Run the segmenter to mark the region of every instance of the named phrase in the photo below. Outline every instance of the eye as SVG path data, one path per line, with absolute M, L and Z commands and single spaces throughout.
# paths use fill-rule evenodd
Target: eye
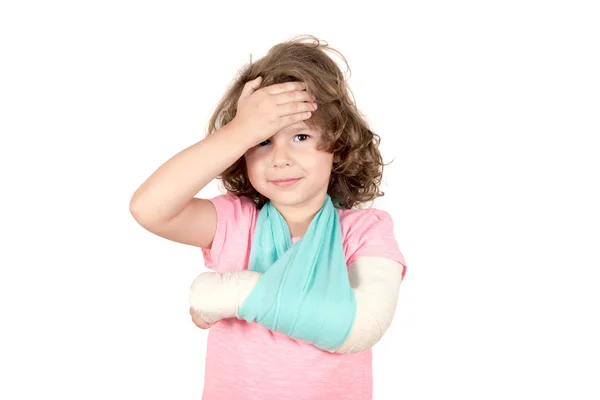
M 302 140 L 299 141 L 303 141 L 308 140 L 309 137 L 310 139 L 310 136 L 306 134 L 299 134 L 295 136 L 295 138 L 304 137 L 306 138 Z
M 259 147 L 262 147 L 267 144 L 270 143 L 270 140 L 268 139 L 258 144 Z

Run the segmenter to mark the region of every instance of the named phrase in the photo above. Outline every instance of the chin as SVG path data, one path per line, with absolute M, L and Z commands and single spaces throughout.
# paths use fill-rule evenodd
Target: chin
M 270 193 L 270 195 L 265 196 L 274 204 L 285 206 L 293 206 L 304 203 L 307 199 L 297 193 L 284 193 L 286 194 L 278 193 Z
M 285 189 L 283 188 L 279 189 L 268 182 L 262 182 L 258 185 L 251 181 L 254 188 L 265 197 L 269 199 L 274 204 L 284 206 L 294 206 L 311 202 L 316 197 L 320 197 L 323 189 L 319 189 L 314 186 L 314 182 L 307 186 L 299 185 L 292 189 Z M 327 181 L 322 188 L 326 188 Z M 310 182 L 303 182 L 305 184 Z
M 301 205 L 313 202 L 315 198 L 319 198 L 322 196 L 319 192 L 315 192 L 307 193 L 306 190 L 297 190 L 284 193 L 279 193 L 271 191 L 266 197 L 269 198 L 272 203 L 276 205 L 285 206 L 289 207 L 294 206 Z

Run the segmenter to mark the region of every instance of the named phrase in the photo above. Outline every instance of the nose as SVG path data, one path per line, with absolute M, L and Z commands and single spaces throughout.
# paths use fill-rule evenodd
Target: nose
M 288 147 L 282 143 L 276 144 L 275 142 L 272 146 L 272 163 L 273 167 L 278 167 L 278 168 L 291 166 L 292 162 L 290 156 Z

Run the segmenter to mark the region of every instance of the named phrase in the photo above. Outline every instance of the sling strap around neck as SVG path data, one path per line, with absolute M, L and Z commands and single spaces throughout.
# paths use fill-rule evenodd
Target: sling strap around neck
M 349 280 L 342 242 L 341 226 L 338 213 L 329 195 L 326 196 L 323 206 L 311 222 L 307 231 L 297 243 L 293 244 L 288 225 L 279 211 L 269 201 L 264 205 L 259 214 L 253 240 L 248 269 L 262 273 L 261 277 L 248 297 L 241 306 L 238 313 L 238 318 L 251 322 L 256 322 L 267 329 L 283 333 L 290 337 L 310 343 L 322 349 L 332 351 L 342 345 L 350 332 L 355 319 L 356 309 L 356 301 Z

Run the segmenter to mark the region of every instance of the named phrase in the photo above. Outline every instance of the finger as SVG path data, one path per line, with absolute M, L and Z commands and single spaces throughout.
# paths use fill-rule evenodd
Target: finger
M 207 329 L 210 325 L 210 324 L 206 322 L 203 318 L 196 314 L 196 316 L 192 317 L 192 320 L 194 324 L 198 327 L 202 329 Z
M 287 103 L 277 106 L 277 110 L 276 112 L 279 117 L 283 116 L 300 113 L 307 112 L 313 112 L 317 109 L 316 103 L 299 101 L 297 102 L 293 102 Z
M 190 313 L 194 321 L 201 320 L 203 321 L 204 320 L 201 315 L 200 312 L 195 311 L 191 306 L 190 311 Z
M 204 321 L 204 326 L 206 327 L 202 329 L 207 329 L 211 327 L 219 321 L 216 321 L 208 323 L 209 322 Z
M 189 311 L 191 316 L 192 316 L 192 320 L 195 325 L 202 329 L 207 329 L 219 321 L 208 322 L 202 317 L 201 313 L 197 312 L 192 308 L 194 307 L 190 307 Z
M 311 118 L 312 114 L 311 112 L 299 112 L 301 113 L 297 113 L 283 116 L 279 118 L 278 123 L 278 128 L 281 129 L 284 127 L 291 125 L 297 122 L 306 120 L 310 118 Z
M 277 94 L 297 90 L 301 91 L 306 90 L 306 84 L 303 82 L 288 82 L 284 83 L 278 84 L 268 86 L 262 89 L 266 92 L 270 94 Z
M 196 325 L 202 329 L 208 329 L 210 326 L 210 324 L 205 321 L 201 318 L 197 321 Z
M 246 82 L 240 96 L 243 99 L 248 97 L 257 90 L 262 82 L 262 77 L 260 76 L 253 80 Z
M 283 104 L 295 101 L 315 101 L 317 97 L 305 91 L 301 91 L 295 90 L 297 91 L 292 91 L 280 93 L 272 96 L 276 104 Z

